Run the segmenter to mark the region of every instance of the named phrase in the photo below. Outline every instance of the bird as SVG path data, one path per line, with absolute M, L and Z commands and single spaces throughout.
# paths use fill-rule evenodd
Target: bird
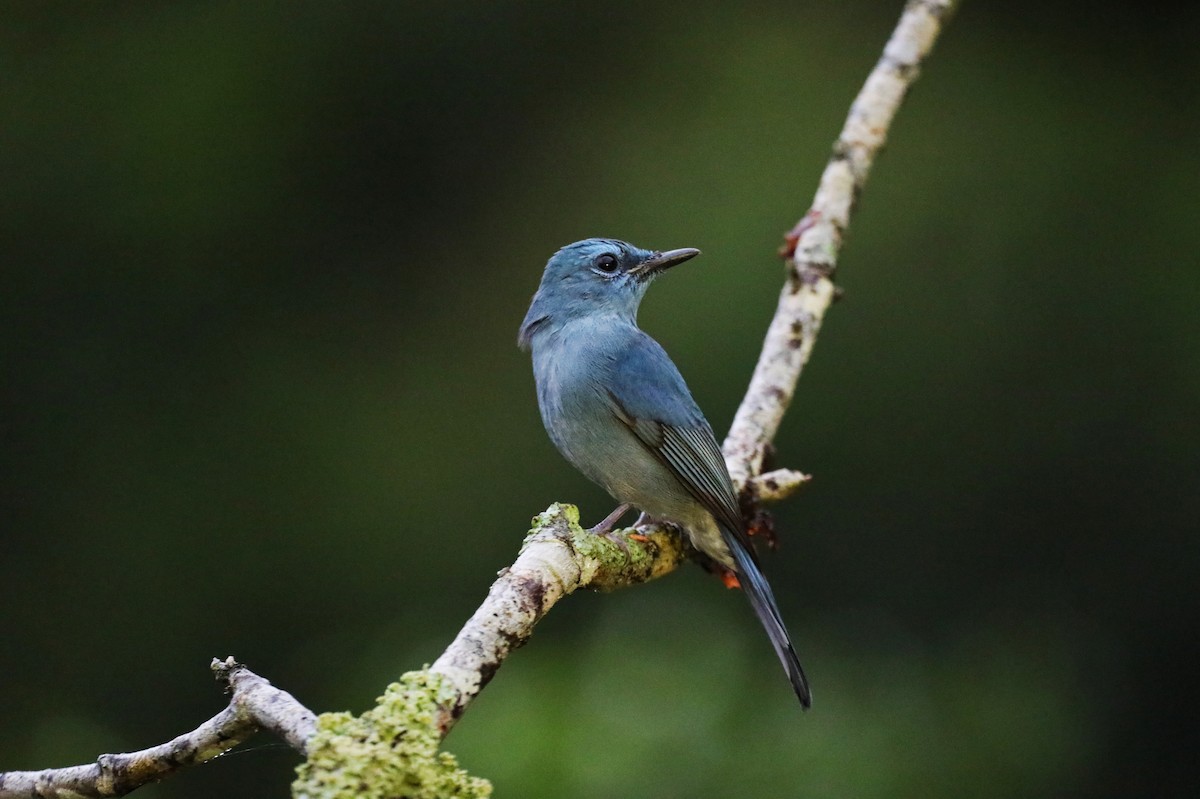
M 613 238 L 590 238 L 564 246 L 550 257 L 519 331 L 518 346 L 531 354 L 540 414 L 549 437 L 566 460 L 617 500 L 621 505 L 592 530 L 604 534 L 632 505 L 652 519 L 673 523 L 686 534 L 695 548 L 736 577 L 770 640 L 803 710 L 811 706 L 811 690 L 772 593 L 750 542 L 728 470 L 710 424 L 694 400 L 680 372 L 660 344 L 637 326 L 637 312 L 650 284 L 664 272 L 701 254 L 697 248 L 650 251 Z

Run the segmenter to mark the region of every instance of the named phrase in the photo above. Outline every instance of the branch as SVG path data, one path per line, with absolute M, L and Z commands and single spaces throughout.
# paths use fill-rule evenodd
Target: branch
M 305 756 L 292 792 L 303 799 L 367 795 L 423 797 L 482 797 L 490 795 L 491 784 L 462 772 L 452 755 L 438 751 L 439 743 L 513 650 L 526 642 L 538 621 L 558 600 L 580 588 L 609 590 L 650 580 L 674 570 L 691 551 L 676 533 L 652 526 L 595 536 L 581 529 L 575 507 L 556 504 L 537 517 L 514 565 L 501 571 L 484 602 L 432 667 L 403 675 L 362 717 L 337 712 L 316 717 L 289 695 L 231 660 L 213 662 L 213 669 L 233 694 L 228 708 L 192 732 L 141 752 L 102 756 L 92 765 L 40 771 L 0 773 L 0 799 L 117 796 L 228 751 L 260 729 L 272 730 Z M 782 500 L 809 478 L 787 468 L 762 474 L 762 465 L 811 353 L 825 313 L 838 294 L 831 278 L 856 202 L 901 103 L 957 0 L 909 0 L 894 32 L 854 103 L 822 176 L 812 206 L 788 236 L 784 253 L 789 259 L 787 278 L 752 379 L 723 446 L 725 458 L 736 487 L 752 502 Z
M 509 653 L 524 644 L 532 634 L 534 626 L 557 601 L 581 587 L 607 591 L 652 580 L 674 570 L 686 557 L 689 551 L 681 537 L 665 528 L 646 528 L 646 532 L 617 531 L 609 536 L 596 536 L 580 528 L 578 510 L 572 505 L 555 504 L 534 519 L 534 525 L 512 567 L 502 570 L 484 602 L 429 671 L 445 677 L 454 689 L 454 702 L 443 707 L 437 723 L 444 735 L 463 712 L 467 704 L 483 689 Z
M 746 489 L 752 499 L 757 502 L 778 502 L 791 496 L 797 490 L 811 480 L 812 476 L 790 469 L 779 469 L 751 477 L 746 485 Z
M 790 233 L 783 254 L 790 257 L 787 278 L 750 383 L 722 449 L 736 486 L 742 487 L 761 470 L 764 459 L 793 396 L 798 377 L 810 357 L 825 313 L 838 295 L 832 280 L 845 231 L 875 159 L 884 143 L 892 121 L 957 0 L 910 0 L 878 61 L 853 104 L 821 179 L 811 208 Z
M 163 779 L 186 767 L 211 760 L 245 741 L 260 729 L 273 731 L 302 753 L 315 728 L 315 715 L 288 694 L 229 658 L 224 661 L 212 660 L 211 669 L 232 695 L 228 707 L 194 730 L 165 743 L 137 752 L 101 755 L 94 764 L 37 771 L 0 773 L 0 799 L 76 799 L 80 797 L 112 797 L 124 795 L 143 785 Z
M 576 507 L 556 503 L 536 518 L 514 564 L 501 571 L 483 603 L 432 667 L 406 674 L 388 688 L 375 707 L 356 718 L 348 714 L 323 714 L 318 720 L 318 731 L 309 744 L 309 756 L 292 788 L 296 799 L 337 799 L 359 796 L 404 796 L 413 799 L 489 797 L 491 784 L 468 775 L 449 753 L 437 751 L 441 740 L 490 680 L 510 652 L 527 642 L 536 624 L 556 602 L 581 587 L 605 591 L 652 580 L 673 570 L 690 552 L 678 534 L 664 529 L 649 529 L 644 533 L 626 530 L 599 537 L 581 528 Z

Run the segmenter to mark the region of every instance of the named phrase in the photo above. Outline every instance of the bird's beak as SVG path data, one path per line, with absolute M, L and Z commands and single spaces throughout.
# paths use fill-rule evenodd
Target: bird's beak
M 629 271 L 630 274 L 640 279 L 648 278 L 699 255 L 701 251 L 695 248 L 683 248 L 654 253 L 648 258 Z

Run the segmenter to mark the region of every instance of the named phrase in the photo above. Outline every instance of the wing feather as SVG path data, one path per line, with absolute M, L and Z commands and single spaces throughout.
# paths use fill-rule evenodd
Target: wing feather
M 641 333 L 614 362 L 616 368 L 605 385 L 612 411 L 633 433 L 644 447 L 671 471 L 688 493 L 713 515 L 721 529 L 736 566 L 737 573 L 754 610 L 763 625 L 803 707 L 807 708 L 812 702 L 808 682 L 779 613 L 777 604 L 749 543 L 728 470 L 714 434 L 670 359 L 656 342 Z
M 623 379 L 607 381 L 607 390 L 614 414 L 630 429 L 644 446 L 675 475 L 685 489 L 745 545 L 744 525 L 725 462 L 711 428 L 693 399 L 677 369 L 656 341 L 642 333 L 633 339 L 616 360 L 614 373 Z

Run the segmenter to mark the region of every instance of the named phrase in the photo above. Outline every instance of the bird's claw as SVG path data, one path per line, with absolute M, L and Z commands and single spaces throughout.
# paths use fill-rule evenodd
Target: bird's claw
M 588 533 L 607 537 L 616 523 L 630 508 L 630 504 L 621 504 L 602 520 L 597 524 L 592 527 L 587 529 Z

